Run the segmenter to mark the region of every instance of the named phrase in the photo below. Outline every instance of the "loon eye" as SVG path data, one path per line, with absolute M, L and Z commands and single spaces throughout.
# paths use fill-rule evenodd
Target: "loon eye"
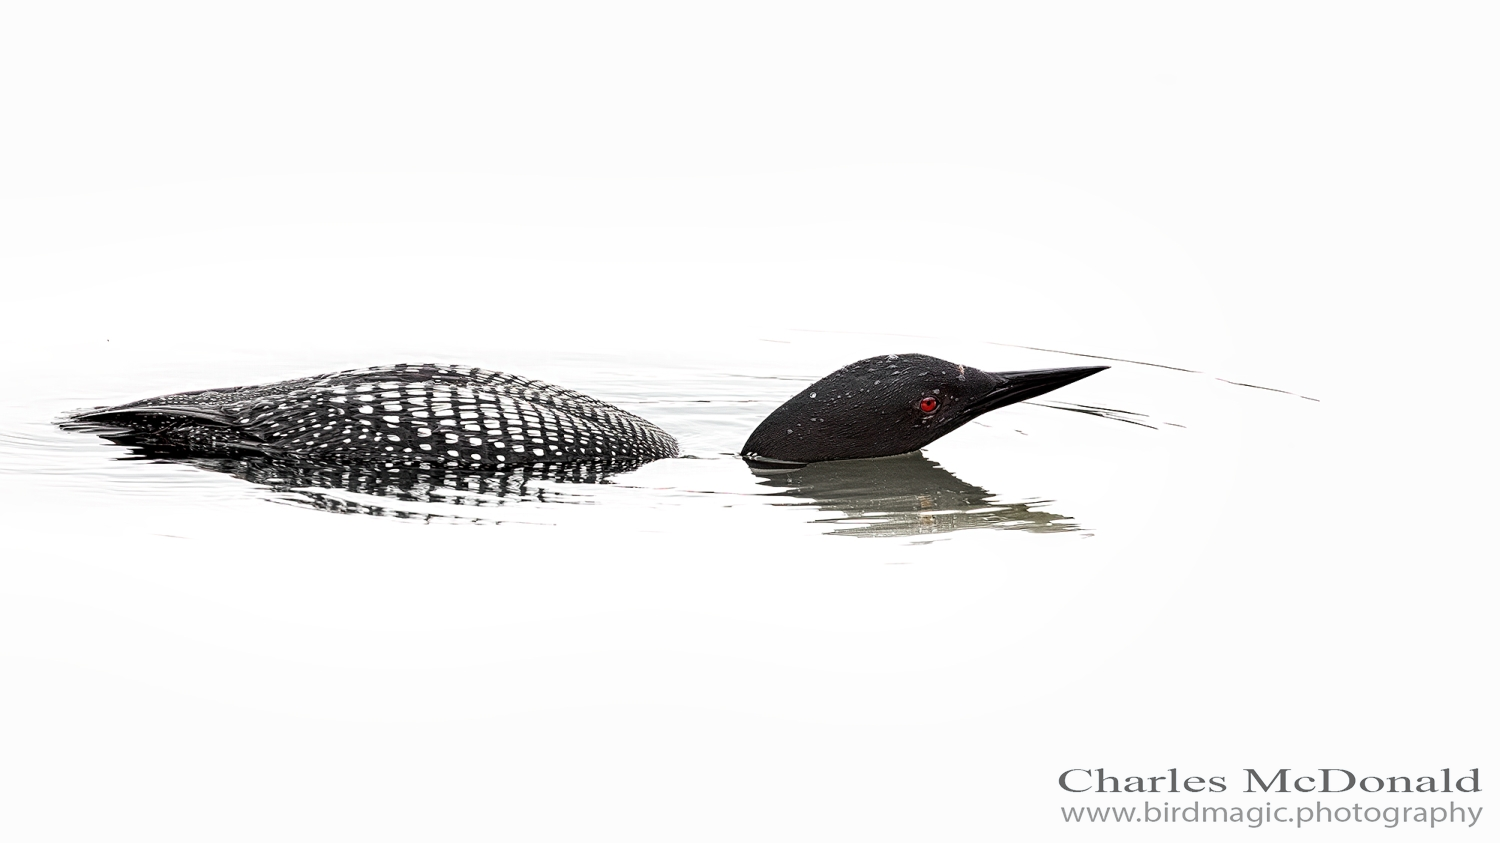
M 934 413 L 938 408 L 939 402 L 935 397 L 928 396 L 921 399 L 919 406 L 920 410 L 925 413 Z

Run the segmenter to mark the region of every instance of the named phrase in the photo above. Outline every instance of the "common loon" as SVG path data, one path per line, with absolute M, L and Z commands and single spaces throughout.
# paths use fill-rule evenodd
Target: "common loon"
M 400 364 L 345 371 L 267 384 L 177 393 L 74 414 L 69 421 L 110 429 L 113 440 L 190 455 L 284 459 L 334 465 L 404 465 L 469 471 L 549 464 L 595 463 L 628 466 L 679 455 L 677 440 L 652 423 L 597 399 L 540 381 L 477 368 Z M 751 464 L 791 466 L 816 462 L 888 456 L 915 451 L 988 411 L 1043 394 L 1109 367 L 1097 366 L 990 373 L 918 353 L 869 358 L 847 365 L 808 387 L 772 412 L 749 437 L 740 453 Z

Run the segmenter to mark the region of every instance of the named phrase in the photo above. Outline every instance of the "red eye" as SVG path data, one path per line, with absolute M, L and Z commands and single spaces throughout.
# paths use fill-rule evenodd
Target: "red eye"
M 938 399 L 929 396 L 923 398 L 919 403 L 919 407 L 923 413 L 931 413 L 935 412 L 939 405 Z

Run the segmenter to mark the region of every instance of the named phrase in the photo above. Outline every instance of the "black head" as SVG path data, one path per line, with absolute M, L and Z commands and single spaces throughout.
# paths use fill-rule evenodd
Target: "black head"
M 890 456 L 916 451 L 986 412 L 1054 390 L 1109 367 L 1098 366 L 990 373 L 918 353 L 869 358 L 847 365 L 806 388 L 770 414 L 749 437 L 741 453 L 750 460 L 797 463 Z

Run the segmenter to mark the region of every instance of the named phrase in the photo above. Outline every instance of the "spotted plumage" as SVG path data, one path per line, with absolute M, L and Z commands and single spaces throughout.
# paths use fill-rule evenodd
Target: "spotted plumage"
M 269 384 L 173 394 L 76 414 L 73 421 L 128 429 L 134 443 L 206 454 L 255 454 L 339 464 L 385 463 L 454 469 L 493 469 L 542 463 L 641 462 L 678 455 L 677 441 L 652 423 L 600 400 L 540 381 L 477 368 L 400 364 L 327 374 Z

